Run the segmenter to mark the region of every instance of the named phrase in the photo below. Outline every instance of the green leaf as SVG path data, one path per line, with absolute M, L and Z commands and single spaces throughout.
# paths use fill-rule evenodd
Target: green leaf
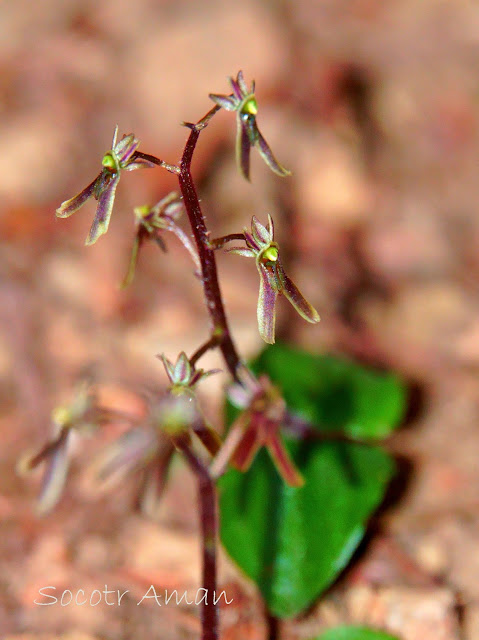
M 289 487 L 283 482 L 265 451 L 261 451 L 248 472 L 243 474 L 231 468 L 219 482 L 221 522 L 221 539 L 228 553 L 258 586 L 270 611 L 278 617 L 290 617 L 298 614 L 311 604 L 333 581 L 345 566 L 362 538 L 367 520 L 380 502 L 394 469 L 394 463 L 388 455 L 377 447 L 331 442 L 296 442 L 289 442 L 289 449 L 298 468 L 305 478 L 305 485 L 300 488 Z
M 289 409 L 324 431 L 342 431 L 353 438 L 364 439 L 383 438 L 391 433 L 400 423 L 405 411 L 406 397 L 405 386 L 395 374 L 377 372 L 346 359 L 328 355 L 315 355 L 277 343 L 274 347 L 267 347 L 253 363 L 253 369 L 257 372 L 264 372 L 281 388 Z
M 398 640 L 398 638 L 387 633 L 370 629 L 364 627 L 348 626 L 342 626 L 327 631 L 313 640 Z
M 376 447 L 335 442 L 288 442 L 295 464 L 306 480 L 303 488 L 291 488 L 284 484 L 266 453 L 262 450 L 246 475 L 230 469 L 220 482 L 221 538 L 229 554 L 260 589 L 270 611 L 280 617 L 294 616 L 310 605 L 336 578 L 349 561 L 363 536 L 368 519 L 381 501 L 394 469 L 394 463 L 386 453 Z M 345 359 L 322 355 L 314 355 L 282 345 L 265 348 L 251 366 L 258 373 L 264 372 L 281 388 L 289 409 L 323 431 L 341 431 L 355 438 L 374 439 L 386 436 L 400 423 L 405 407 L 406 394 L 404 384 L 393 374 L 376 372 Z M 238 410 L 228 403 L 226 413 L 229 424 L 238 414 Z

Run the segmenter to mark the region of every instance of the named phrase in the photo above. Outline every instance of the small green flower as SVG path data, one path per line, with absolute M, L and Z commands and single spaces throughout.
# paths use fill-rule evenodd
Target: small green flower
M 220 372 L 219 368 L 207 371 L 195 368 L 188 358 L 184 351 L 179 354 L 175 364 L 168 360 L 163 353 L 159 356 L 162 361 L 171 384 L 170 391 L 174 393 L 180 393 L 186 390 L 193 391 L 199 381 L 209 376 Z
M 117 143 L 118 125 L 114 133 L 111 150 L 105 153 L 102 160 L 103 171 L 86 188 L 77 195 L 61 204 L 56 211 L 57 217 L 64 218 L 68 217 L 80 209 L 87 200 L 94 196 L 98 203 L 95 217 L 85 244 L 90 245 L 96 242 L 101 235 L 107 232 L 114 202 L 116 190 L 122 170 L 129 171 L 141 168 L 151 168 L 155 166 L 151 161 L 134 156 L 140 141 L 132 134 L 126 135 Z
M 237 119 L 236 154 L 237 164 L 243 176 L 249 180 L 250 168 L 250 150 L 252 146 L 256 146 L 261 156 L 267 165 L 273 172 L 282 177 L 288 176 L 292 173 L 283 167 L 275 158 L 268 144 L 260 132 L 256 122 L 256 117 L 258 109 L 255 93 L 255 85 L 254 80 L 249 91 L 243 77 L 242 71 L 238 71 L 236 79 L 228 78 L 234 92 L 230 95 L 209 94 L 210 99 L 216 104 L 228 111 L 235 111 Z
M 54 437 L 35 454 L 27 453 L 20 460 L 18 464 L 18 471 L 22 475 L 32 471 L 45 462 L 45 470 L 37 506 L 38 515 L 43 515 L 50 511 L 57 503 L 60 498 L 64 488 L 69 468 L 71 447 L 75 436 L 79 434 L 85 435 L 91 433 L 99 424 L 109 418 L 108 411 L 97 406 L 96 397 L 90 387 L 86 384 L 81 384 L 69 405 L 57 406 L 52 412 L 52 421 L 54 429 Z
M 168 472 L 173 455 L 177 449 L 181 451 L 183 444 L 191 442 L 193 434 L 197 437 L 212 457 L 217 454 L 221 444 L 221 440 L 218 434 L 206 421 L 198 405 L 195 393 L 195 387 L 200 380 L 216 372 L 215 370 L 205 372 L 201 369 L 196 370 L 183 351 L 174 365 L 163 355 L 159 356 L 163 362 L 171 385 L 165 395 L 151 403 L 146 422 L 125 433 L 115 442 L 109 445 L 95 464 L 97 478 L 109 486 L 136 472 L 142 472 L 144 481 L 139 499 L 142 510 L 149 514 L 154 513 L 168 478 Z
M 280 475 L 288 485 L 298 487 L 304 485 L 304 479 L 295 466 L 281 438 L 280 431 L 286 416 L 286 404 L 279 390 L 273 386 L 268 378 L 264 375 L 259 378 L 255 392 L 247 391 L 239 385 L 233 385 L 228 394 L 231 401 L 243 411 L 232 425 L 227 438 L 236 443 L 231 456 L 231 463 L 238 469 L 244 472 L 248 470 L 261 447 L 265 447 L 270 455 Z
M 172 192 L 153 206 L 146 205 L 135 207 L 134 211 L 137 229 L 131 255 L 128 271 L 122 285 L 124 287 L 128 286 L 134 278 L 139 251 L 145 240 L 150 239 L 154 240 L 162 250 L 166 252 L 166 246 L 161 234 L 162 231 L 169 231 L 175 234 L 190 254 L 199 273 L 201 272 L 201 267 L 197 252 L 187 234 L 178 226 L 177 222 L 185 210 L 181 197 L 176 192 Z
M 275 309 L 278 295 L 283 294 L 303 318 L 309 322 L 316 323 L 320 320 L 318 313 L 306 299 L 284 271 L 280 258 L 279 246 L 274 240 L 274 229 L 272 217 L 268 215 L 268 228 L 264 227 L 253 215 L 250 233 L 244 228 L 244 236 L 247 247 L 234 247 L 226 250 L 247 257 L 254 257 L 260 277 L 260 287 L 257 310 L 257 316 L 260 334 L 264 341 L 271 344 L 275 343 Z
M 198 404 L 195 389 L 197 384 L 202 380 L 221 371 L 217 369 L 210 370 L 196 369 L 184 352 L 180 352 L 175 364 L 168 360 L 164 354 L 160 356 L 171 384 L 169 388 L 170 396 L 170 405 L 164 405 L 170 407 L 169 411 L 163 411 L 162 426 L 171 435 L 177 435 L 190 430 L 196 435 L 211 454 L 215 455 L 221 444 L 221 440 L 216 432 L 207 422 Z

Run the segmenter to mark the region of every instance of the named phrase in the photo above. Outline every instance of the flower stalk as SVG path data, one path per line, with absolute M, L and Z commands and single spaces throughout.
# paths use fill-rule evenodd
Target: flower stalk
M 228 368 L 234 379 L 238 380 L 238 369 L 242 364 L 230 332 L 224 308 L 218 277 L 215 254 L 209 243 L 209 235 L 191 173 L 191 164 L 193 155 L 200 133 L 207 125 L 212 116 L 218 111 L 218 107 L 214 107 L 195 125 L 190 123 L 186 125 L 190 131 L 180 163 L 179 183 L 185 207 L 196 244 L 201 267 L 201 272 L 206 305 L 211 321 L 211 335 L 218 337 L 218 344 Z
M 183 454 L 188 464 L 198 480 L 198 496 L 200 511 L 200 524 L 202 543 L 202 586 L 206 594 L 212 596 L 217 590 L 217 553 L 218 523 L 216 489 L 215 483 L 207 467 L 196 455 L 184 439 L 177 439 L 176 446 Z M 202 629 L 202 640 L 219 640 L 219 612 L 217 603 L 212 599 L 207 597 L 203 600 L 201 613 Z

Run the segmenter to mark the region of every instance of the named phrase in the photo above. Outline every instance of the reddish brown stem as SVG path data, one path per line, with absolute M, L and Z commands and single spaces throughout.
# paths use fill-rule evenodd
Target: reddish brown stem
M 192 365 L 195 366 L 199 359 L 208 351 L 215 348 L 219 345 L 220 341 L 220 336 L 213 334 L 211 338 L 210 338 L 196 350 L 189 360 Z
M 217 109 L 213 109 L 196 125 L 187 125 L 191 130 L 180 163 L 179 184 L 197 248 L 202 270 L 202 279 L 207 308 L 212 322 L 212 337 L 217 337 L 219 347 L 231 374 L 236 380 L 241 362 L 230 333 L 221 295 L 214 252 L 210 247 L 208 239 L 209 235 L 191 174 L 191 164 L 193 155 L 200 133 Z
M 216 500 L 216 488 L 208 469 L 190 448 L 186 442 L 179 440 L 174 443 L 181 450 L 198 481 L 198 496 L 200 508 L 200 524 L 201 528 L 203 565 L 202 570 L 202 586 L 207 597 L 202 602 L 201 620 L 202 624 L 202 640 L 219 640 L 219 611 L 217 602 L 215 601 L 217 589 L 217 561 L 216 554 L 218 530 L 218 524 Z
M 210 240 L 209 245 L 213 250 L 217 250 L 223 247 L 227 243 L 234 240 L 240 240 L 244 241 L 244 233 L 233 233 L 235 234 L 230 234 Z

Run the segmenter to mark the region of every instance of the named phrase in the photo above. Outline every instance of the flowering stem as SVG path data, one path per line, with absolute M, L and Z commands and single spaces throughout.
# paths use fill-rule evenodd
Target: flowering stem
M 220 249 L 228 242 L 235 240 L 245 240 L 243 233 L 233 233 L 235 234 L 230 234 L 210 240 L 209 241 L 209 245 L 211 249 L 216 250 Z
M 209 235 L 191 174 L 191 164 L 194 151 L 201 131 L 207 124 L 218 108 L 211 109 L 197 124 L 185 124 L 191 130 L 180 162 L 179 183 L 185 206 L 196 244 L 201 265 L 203 286 L 207 307 L 212 323 L 212 338 L 217 337 L 217 342 L 211 341 L 208 348 L 219 346 L 229 370 L 233 377 L 237 380 L 237 371 L 241 363 L 240 359 L 230 333 L 224 309 L 218 278 L 215 256 L 208 239 Z
M 208 351 L 218 346 L 221 338 L 217 335 L 213 334 L 209 339 L 196 350 L 189 360 L 193 367 L 203 355 Z
M 198 480 L 198 493 L 200 509 L 200 520 L 202 539 L 203 564 L 202 571 L 202 587 L 205 591 L 205 597 L 202 603 L 201 619 L 202 623 L 202 640 L 219 640 L 219 614 L 218 605 L 215 601 L 217 586 L 217 561 L 216 554 L 218 531 L 218 525 L 216 499 L 216 487 L 208 469 L 192 450 L 186 442 L 177 438 L 174 443 L 182 452 Z
M 180 170 L 178 166 L 167 163 L 161 160 L 154 155 L 148 154 L 142 152 L 136 151 L 132 159 L 133 160 L 136 158 L 147 160 L 160 167 L 164 168 L 170 172 L 176 175 L 180 174 Z

